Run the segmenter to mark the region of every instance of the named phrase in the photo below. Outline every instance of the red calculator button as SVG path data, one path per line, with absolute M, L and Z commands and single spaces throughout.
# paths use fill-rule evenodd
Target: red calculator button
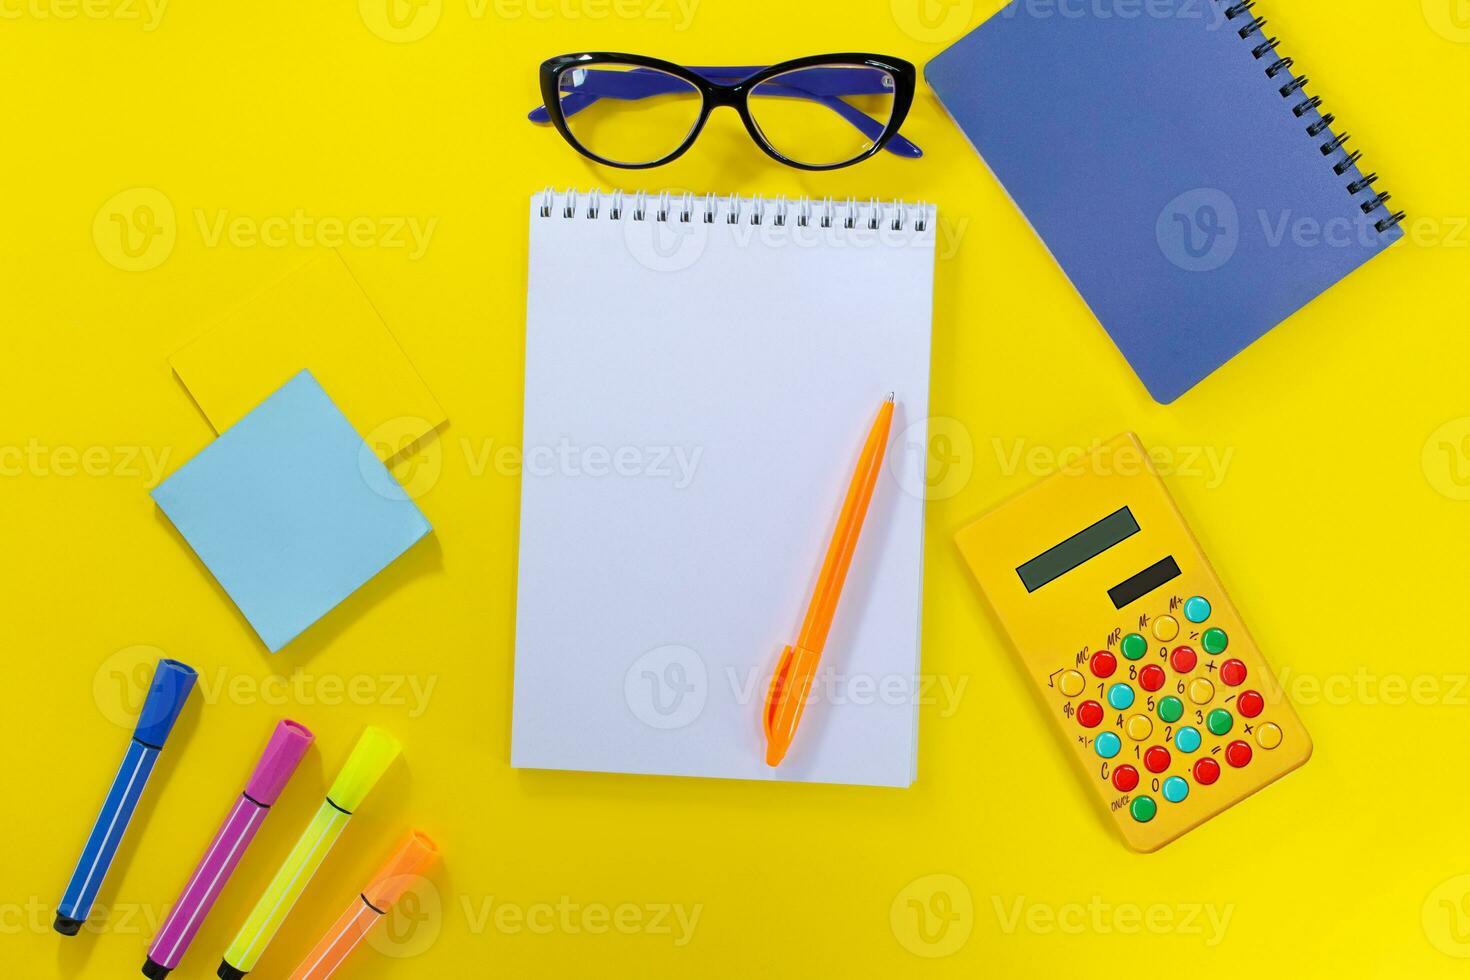
M 1136 788 L 1140 778 L 1137 769 L 1130 765 L 1122 765 L 1113 770 L 1112 777 L 1112 783 L 1119 792 L 1129 792 Z
M 1250 718 L 1257 717 L 1262 711 L 1264 707 L 1264 698 L 1260 693 L 1254 690 L 1248 690 L 1241 693 L 1237 699 L 1237 710 L 1243 717 Z
M 1095 700 L 1086 700 L 1079 705 L 1076 712 L 1077 719 L 1082 726 L 1088 728 L 1095 728 L 1102 722 L 1104 714 L 1103 707 Z
M 1169 751 L 1161 746 L 1151 746 L 1144 754 L 1144 764 L 1149 771 L 1155 773 L 1161 773 L 1169 768 L 1171 758 Z
M 1170 658 L 1171 665 L 1177 673 L 1186 674 L 1193 670 L 1197 663 L 1197 654 L 1190 646 L 1179 646 L 1174 649 Z
M 1090 669 L 1097 678 L 1108 678 L 1115 672 L 1117 664 L 1116 658 L 1110 651 L 1100 650 L 1093 654 L 1090 660 Z
M 1252 757 L 1252 750 L 1249 744 L 1241 739 L 1232 742 L 1226 747 L 1225 754 L 1227 762 L 1234 768 L 1242 768 L 1250 762 Z
M 1246 665 L 1240 659 L 1232 658 L 1222 662 L 1218 674 L 1225 684 L 1232 687 L 1240 685 L 1246 679 L 1247 673 Z
M 1194 780 L 1202 785 L 1211 785 L 1217 781 L 1221 772 L 1219 764 L 1212 758 L 1206 757 L 1197 760 L 1193 768 Z
M 1145 666 L 1139 671 L 1138 678 L 1139 687 L 1148 692 L 1154 692 L 1160 690 L 1166 682 L 1166 674 L 1163 668 L 1156 664 L 1150 664 Z

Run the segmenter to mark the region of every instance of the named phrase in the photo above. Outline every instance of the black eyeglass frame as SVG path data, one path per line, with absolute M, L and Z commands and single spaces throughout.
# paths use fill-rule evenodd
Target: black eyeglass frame
M 617 52 L 586 52 L 552 57 L 541 64 L 539 75 L 543 104 L 553 126 L 580 154 L 601 164 L 624 169 L 647 169 L 668 164 L 683 155 L 694 144 L 713 110 L 724 105 L 736 109 L 752 139 L 768 155 L 787 166 L 810 171 L 837 170 L 860 162 L 878 153 L 900 129 L 913 103 L 918 73 L 913 63 L 893 57 L 864 53 L 839 53 L 804 57 L 764 67 L 738 82 L 727 84 L 715 82 L 683 66 L 659 59 Z M 894 100 L 890 117 L 882 132 L 864 152 L 846 161 L 832 164 L 809 164 L 787 157 L 769 142 L 749 110 L 750 91 L 765 80 L 796 70 L 830 66 L 870 67 L 884 71 L 894 80 Z M 702 103 L 699 116 L 681 144 L 663 158 L 643 163 L 629 163 L 611 160 L 592 152 L 573 135 L 561 110 L 560 76 L 569 69 L 592 67 L 600 64 L 617 64 L 654 69 L 682 79 L 700 92 Z

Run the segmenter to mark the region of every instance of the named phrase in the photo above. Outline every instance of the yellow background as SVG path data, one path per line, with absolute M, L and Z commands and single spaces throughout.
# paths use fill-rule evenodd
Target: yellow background
M 139 0 L 0 0 L 0 184 L 6 197 L 0 228 L 0 513 L 4 513 L 5 789 L 0 798 L 0 965 L 12 976 L 130 976 L 273 722 L 286 711 L 317 730 L 318 741 L 176 976 L 206 977 L 365 722 L 399 733 L 407 757 L 371 798 L 262 962 L 259 977 L 284 976 L 411 822 L 435 834 L 447 855 L 429 893 L 383 947 L 357 955 L 351 976 L 1044 976 L 1144 966 L 1193 975 L 1460 975 L 1470 942 L 1470 844 L 1464 831 L 1468 710 L 1465 539 L 1470 526 L 1470 330 L 1466 330 L 1470 15 L 1463 0 L 1270 2 L 1272 28 L 1416 223 L 1407 242 L 1367 266 L 1169 408 L 1151 402 L 1034 236 L 925 89 L 904 131 L 927 151 L 920 162 L 886 156 L 827 176 L 784 169 L 755 150 L 732 114 L 721 112 L 685 159 L 656 173 L 601 172 L 527 120 L 540 59 L 576 49 L 627 49 L 691 63 L 749 64 L 827 50 L 870 49 L 925 62 L 999 0 L 794 3 L 738 0 L 428 0 L 390 22 L 383 2 L 170 2 L 155 22 Z M 923 671 L 962 695 L 922 706 L 919 781 L 908 791 L 511 771 L 508 764 L 518 481 L 513 455 L 520 429 L 527 193 L 546 185 L 900 197 L 938 202 L 941 221 L 934 332 L 935 489 L 928 530 Z M 1128 428 L 1180 456 L 1167 481 L 1269 660 L 1283 673 L 1318 749 L 1305 768 L 1151 857 L 1130 853 L 1098 815 L 960 562 L 950 536 L 968 518 L 1054 469 L 1056 455 Z M 165 360 L 209 321 L 322 246 L 304 237 L 284 247 L 209 233 L 222 214 L 250 226 L 298 211 L 313 217 L 435 220 L 423 254 L 385 242 L 344 248 L 345 259 L 451 417 L 412 475 L 436 533 L 279 656 L 270 658 L 155 509 L 141 447 L 173 470 L 212 438 Z M 50 932 L 53 910 L 122 748 L 134 666 L 160 650 L 201 667 L 203 681 L 99 900 L 114 913 L 74 940 Z M 614 912 L 622 904 L 699 909 L 693 935 L 529 928 L 509 916 L 546 904 Z M 157 201 L 155 251 L 128 256 L 107 233 L 110 217 Z M 435 685 L 425 708 L 393 682 Z M 280 706 L 274 676 L 303 686 Z

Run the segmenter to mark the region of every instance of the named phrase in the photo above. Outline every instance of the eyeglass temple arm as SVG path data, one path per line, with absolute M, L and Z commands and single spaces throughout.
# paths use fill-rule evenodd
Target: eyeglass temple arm
M 885 126 L 836 96 L 843 95 L 880 94 L 890 91 L 871 70 L 834 68 L 798 69 L 801 85 L 794 85 L 787 81 L 773 80 L 761 85 L 768 95 L 807 99 L 832 109 L 870 139 L 877 140 Z M 577 89 L 561 99 L 563 115 L 570 116 L 590 106 L 603 97 L 630 101 L 684 91 L 685 83 L 671 76 L 656 72 L 579 69 L 585 73 Z M 738 67 L 722 68 L 696 67 L 691 70 L 713 81 L 737 81 L 759 71 L 759 67 Z M 917 158 L 922 156 L 922 150 L 897 132 L 884 147 L 900 157 Z M 549 122 L 549 114 L 543 105 L 529 113 L 529 120 L 539 123 Z

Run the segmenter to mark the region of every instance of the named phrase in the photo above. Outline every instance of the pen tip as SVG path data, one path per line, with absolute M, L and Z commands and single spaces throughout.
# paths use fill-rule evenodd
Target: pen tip
M 892 390 L 887 394 L 886 401 L 891 402 L 895 401 L 895 394 Z

